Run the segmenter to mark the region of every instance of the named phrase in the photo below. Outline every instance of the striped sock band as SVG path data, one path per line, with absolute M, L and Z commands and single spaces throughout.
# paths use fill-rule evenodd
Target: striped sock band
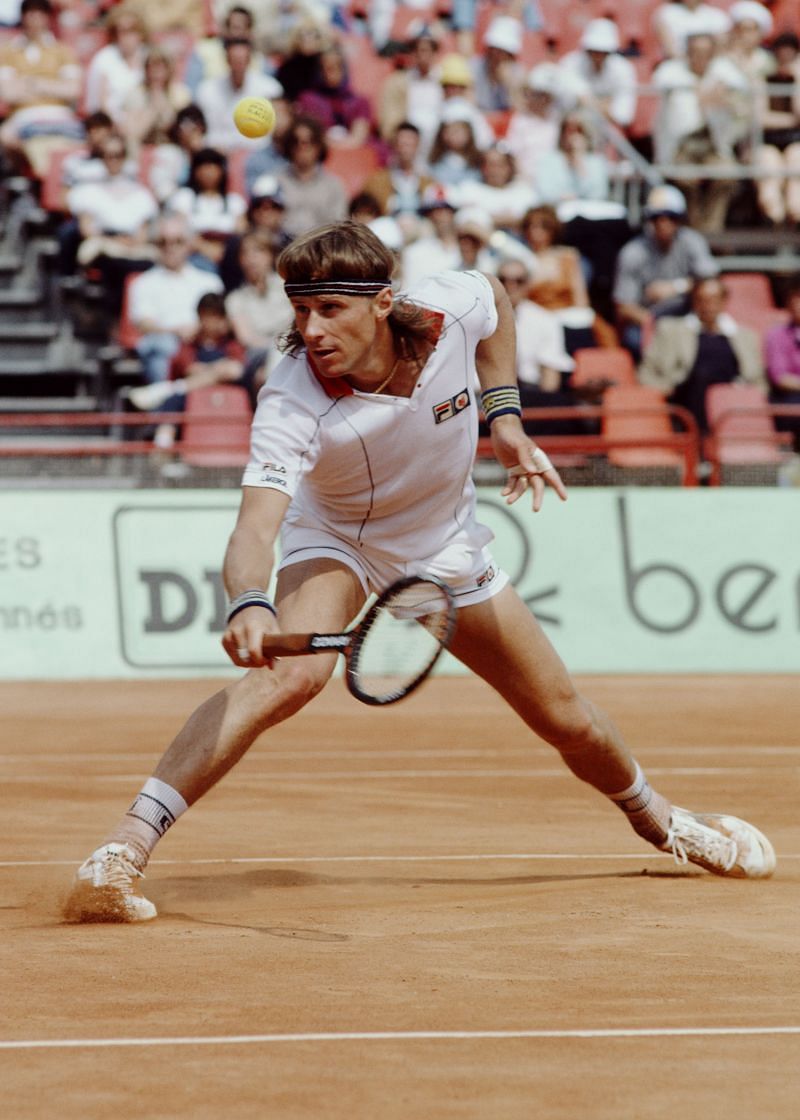
M 491 424 L 493 420 L 503 415 L 512 415 L 521 416 L 521 406 L 520 393 L 517 385 L 492 388 L 481 392 L 481 403 L 487 423 Z
M 637 762 L 634 782 L 627 789 L 608 796 L 625 813 L 635 831 L 643 838 L 656 845 L 662 844 L 667 838 L 671 815 L 671 805 L 664 797 L 653 790 Z
M 146 782 L 125 815 L 144 823 L 154 832 L 153 843 L 160 839 L 183 812 L 189 807 L 181 794 L 172 787 L 156 778 L 149 778 Z

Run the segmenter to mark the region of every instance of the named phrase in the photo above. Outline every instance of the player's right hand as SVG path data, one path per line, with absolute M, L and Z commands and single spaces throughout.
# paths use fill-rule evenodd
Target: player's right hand
M 263 641 L 266 636 L 280 632 L 277 620 L 271 611 L 259 606 L 252 606 L 238 612 L 229 624 L 222 638 L 222 645 L 232 662 L 239 667 L 248 668 L 272 667 L 274 659 L 265 657 L 262 651 Z

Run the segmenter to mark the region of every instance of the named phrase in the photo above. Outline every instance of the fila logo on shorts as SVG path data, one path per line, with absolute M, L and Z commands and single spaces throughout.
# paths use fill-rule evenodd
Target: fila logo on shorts
M 477 577 L 476 584 L 478 588 L 483 587 L 492 582 L 497 574 L 496 570 L 493 566 L 489 566 L 482 574 Z
M 470 406 L 471 401 L 469 393 L 466 387 L 454 396 L 433 406 L 433 411 L 436 424 L 439 424 L 451 418 L 464 410 Z

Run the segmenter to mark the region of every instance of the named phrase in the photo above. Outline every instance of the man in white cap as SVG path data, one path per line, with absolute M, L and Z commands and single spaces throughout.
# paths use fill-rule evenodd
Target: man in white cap
M 653 17 L 653 25 L 664 59 L 681 58 L 685 53 L 688 40 L 692 35 L 703 34 L 711 35 L 716 43 L 722 44 L 731 26 L 730 16 L 722 8 L 706 3 L 702 0 L 664 0 L 655 10 Z
M 542 62 L 532 68 L 524 85 L 520 107 L 512 112 L 504 140 L 506 146 L 515 159 L 519 175 L 530 183 L 535 180 L 540 159 L 544 154 L 555 150 L 558 140 L 561 115 L 559 65 L 553 62 Z
M 568 95 L 572 93 L 578 105 L 595 110 L 622 129 L 631 124 L 635 114 L 637 99 L 637 78 L 635 66 L 620 54 L 620 38 L 617 24 L 610 19 L 599 18 L 590 21 L 584 29 L 579 49 L 564 55 L 559 63 L 562 87 Z
M 497 16 L 489 25 L 483 40 L 481 52 L 474 63 L 474 95 L 477 105 L 484 111 L 510 110 L 518 101 L 518 96 L 525 79 L 524 70 L 519 60 L 522 51 L 524 30 L 521 22 L 510 16 Z
M 649 193 L 644 211 L 645 225 L 641 234 L 627 243 L 618 256 L 612 295 L 624 344 L 638 361 L 641 357 L 642 330 L 652 318 L 667 314 L 682 314 L 687 310 L 689 293 L 694 279 L 717 275 L 718 268 L 705 239 L 700 233 L 686 226 L 686 202 L 681 192 L 674 186 L 662 185 L 653 188 Z
M 751 135 L 755 98 L 749 79 L 733 60 L 721 53 L 711 35 L 703 33 L 689 36 L 685 59 L 669 59 L 655 68 L 651 81 L 661 92 L 661 102 L 654 128 L 654 147 L 657 164 L 684 164 L 697 172 L 687 171 L 682 178 L 682 186 L 687 198 L 690 225 L 707 233 L 723 229 L 729 203 L 737 188 L 738 146 Z M 705 180 L 700 169 L 704 164 L 712 170 L 711 176 Z M 721 177 L 718 171 L 731 170 L 730 177 Z

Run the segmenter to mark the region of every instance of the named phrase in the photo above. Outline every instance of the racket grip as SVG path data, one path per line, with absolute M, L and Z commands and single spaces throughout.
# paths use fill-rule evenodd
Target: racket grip
M 310 634 L 278 634 L 273 636 L 266 637 L 262 642 L 262 653 L 267 657 L 284 657 L 299 656 L 314 652 L 309 646 Z
M 351 636 L 344 634 L 331 634 L 297 633 L 295 634 L 278 634 L 265 637 L 262 642 L 262 651 L 265 657 L 288 657 L 327 652 L 344 652 L 351 643 Z

